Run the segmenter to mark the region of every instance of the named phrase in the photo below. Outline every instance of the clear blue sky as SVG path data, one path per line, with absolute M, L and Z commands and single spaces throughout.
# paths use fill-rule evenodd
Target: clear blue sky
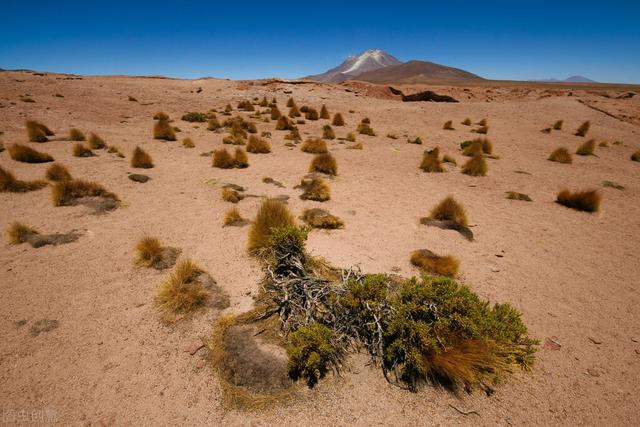
M 291 78 L 321 72 L 338 64 L 348 56 L 370 48 L 383 49 L 402 60 L 421 59 L 465 69 L 487 78 L 524 80 L 580 74 L 599 81 L 640 83 L 640 1 L 521 1 L 495 2 L 467 1 L 407 2 L 387 0 L 383 3 L 322 0 L 302 1 L 172 1 L 28 1 L 3 0 L 0 9 L 0 68 L 11 69 L 21 68 L 83 74 L 108 74 L 163 75 L 188 78 L 211 76 L 238 79 L 278 76 Z

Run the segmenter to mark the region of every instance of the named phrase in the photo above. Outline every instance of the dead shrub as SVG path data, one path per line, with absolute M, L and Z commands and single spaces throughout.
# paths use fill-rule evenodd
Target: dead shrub
M 269 246 L 271 234 L 274 228 L 288 226 L 294 226 L 295 224 L 293 216 L 285 204 L 279 201 L 271 199 L 266 199 L 261 205 L 254 221 L 249 231 L 247 247 L 251 251 L 255 251 Z
M 312 161 L 310 165 L 309 172 L 319 172 L 324 173 L 328 175 L 337 175 L 337 163 L 335 158 L 329 152 L 321 154 L 317 154 Z
M 633 161 L 640 162 L 640 150 L 637 151 L 631 155 L 631 160 Z
M 211 131 L 215 131 L 219 130 L 222 126 L 221 125 L 216 117 L 212 117 L 208 119 L 207 130 Z
M 339 229 L 344 227 L 344 222 L 339 218 L 322 209 L 316 208 L 305 209 L 300 218 L 304 222 L 312 228 L 325 229 Z
M 220 150 L 214 150 L 213 155 L 213 159 L 212 163 L 213 167 L 224 169 L 232 169 L 235 165 L 234 159 L 230 153 L 225 149 Z
M 164 140 L 169 141 L 176 141 L 175 131 L 167 119 L 158 119 L 154 126 L 153 135 L 154 139 Z
M 548 156 L 548 160 L 555 162 L 561 163 L 568 164 L 572 163 L 572 158 L 571 154 L 566 148 L 562 147 L 560 147 L 553 151 L 549 157 Z
M 130 163 L 131 167 L 136 168 L 143 168 L 147 169 L 149 168 L 153 168 L 154 166 L 151 156 L 146 152 L 137 145 L 132 154 Z
M 472 123 L 471 119 L 469 118 L 465 118 L 467 119 L 463 119 L 465 120 L 460 123 L 466 126 L 470 126 Z
M 9 171 L 5 169 L 0 166 L 0 192 L 6 192 L 21 193 L 38 190 L 46 186 L 48 184 L 44 181 L 24 181 L 16 179 L 14 175 Z
M 156 303 L 160 309 L 171 315 L 187 315 L 192 313 L 196 310 L 205 306 L 210 297 L 210 293 L 199 279 L 206 274 L 199 266 L 189 259 L 180 262 L 175 268 L 168 278 L 160 287 L 156 299 Z
M 170 118 L 168 114 L 164 112 L 158 112 L 154 114 L 153 119 L 156 120 L 162 120 L 169 121 Z
M 48 127 L 43 124 L 36 121 L 30 120 L 25 121 L 25 126 L 29 140 L 29 141 L 34 142 L 45 142 L 48 140 L 47 136 L 53 136 L 54 134 Z
M 585 137 L 588 132 L 590 128 L 590 122 L 588 121 L 583 122 L 578 128 L 575 133 L 576 136 Z
M 580 211 L 593 212 L 599 211 L 601 202 L 601 197 L 597 190 L 589 190 L 572 192 L 566 189 L 558 193 L 556 202 L 567 207 Z
M 147 236 L 141 239 L 136 246 L 136 264 L 149 268 L 160 270 L 168 268 L 174 265 L 180 252 L 180 249 L 169 247 L 164 247 L 161 243 L 159 239 Z
M 491 155 L 493 151 L 493 146 L 491 142 L 486 138 L 477 138 L 470 142 L 466 141 L 460 145 L 464 146 L 463 151 L 463 155 L 471 157 L 477 154 L 486 154 Z
M 276 130 L 293 130 L 295 127 L 291 122 L 286 116 L 281 115 L 278 119 L 277 123 L 276 124 Z
M 56 182 L 67 181 L 73 179 L 71 175 L 68 171 L 66 167 L 58 163 L 54 163 L 49 166 L 46 172 L 46 178 L 50 181 Z
M 234 164 L 236 168 L 247 168 L 249 165 L 248 161 L 248 157 L 245 151 L 240 148 L 236 148 L 234 158 Z
M 583 156 L 587 156 L 592 155 L 594 154 L 595 146 L 595 141 L 594 139 L 590 139 L 584 143 L 577 149 L 576 154 Z
M 487 163 L 483 156 L 480 154 L 476 154 L 463 165 L 462 172 L 465 174 L 472 176 L 486 176 L 488 168 Z
M 257 153 L 255 154 L 264 153 L 271 153 L 271 147 L 269 142 L 262 138 L 252 134 L 249 138 L 246 148 L 246 151 L 250 153 Z
M 301 113 L 296 105 L 294 105 L 294 106 L 290 108 L 288 115 L 291 118 L 300 117 L 301 115 Z
M 73 146 L 72 155 L 76 157 L 90 157 L 94 156 L 94 154 L 90 148 L 81 143 L 77 143 Z
M 422 270 L 434 275 L 439 276 L 454 277 L 457 273 L 459 266 L 459 262 L 455 257 L 449 256 L 439 256 L 432 252 L 426 249 L 417 250 L 412 253 L 410 259 L 411 263 Z
M 20 162 L 29 163 L 43 163 L 50 162 L 54 161 L 53 157 L 46 153 L 40 152 L 25 145 L 19 144 L 16 143 L 8 147 L 9 154 L 12 159 Z
M 326 143 L 323 139 L 319 138 L 308 138 L 301 146 L 301 150 L 308 153 L 316 154 L 327 153 L 328 151 Z

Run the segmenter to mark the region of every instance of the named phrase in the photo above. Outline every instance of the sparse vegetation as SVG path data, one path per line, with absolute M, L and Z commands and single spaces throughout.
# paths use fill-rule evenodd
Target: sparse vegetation
M 465 120 L 460 123 L 466 126 L 471 126 L 472 122 L 470 118 L 465 118 L 467 119 L 463 119 Z
M 344 126 L 345 124 L 345 122 L 341 113 L 335 113 L 331 124 L 334 126 Z
M 90 148 L 81 143 L 76 143 L 73 147 L 72 152 L 73 156 L 78 157 L 90 157 L 94 156 L 94 154 Z
M 533 200 L 526 194 L 525 194 L 513 191 L 507 191 L 506 194 L 507 195 L 507 199 L 532 202 L 531 201 Z
M 246 151 L 250 153 L 271 153 L 271 147 L 268 141 L 262 138 L 252 134 L 249 138 L 246 148 Z
M 154 114 L 153 119 L 156 120 L 162 120 L 169 121 L 170 117 L 167 113 L 163 112 L 158 112 Z
M 119 157 L 122 158 L 126 157 L 121 153 L 118 147 L 113 145 L 109 145 L 107 148 L 107 153 L 115 154 Z
M 608 141 L 604 140 L 606 141 L 602 141 L 597 145 L 600 147 L 608 148 L 609 146 L 609 145 Z
M 489 127 L 487 126 L 482 126 L 478 128 L 471 131 L 480 134 L 487 134 L 489 129 Z
M 325 153 L 321 154 L 317 154 L 312 161 L 308 172 L 319 172 L 324 173 L 330 175 L 337 175 L 337 163 L 334 157 L 329 153 Z
M 97 197 L 110 200 L 117 203 L 119 200 L 115 194 L 108 191 L 99 184 L 76 179 L 65 181 L 60 181 L 51 187 L 52 200 L 54 206 L 70 206 L 76 204 L 77 200 L 86 197 Z
M 339 218 L 322 209 L 316 208 L 305 209 L 300 218 L 309 226 L 313 228 L 324 229 L 339 229 L 344 227 L 344 222 Z
M 335 139 L 335 134 L 333 128 L 328 124 L 323 126 L 323 133 L 322 138 L 326 139 L 331 140 Z
M 352 149 L 361 150 L 363 149 L 363 144 L 359 142 L 347 146 L 346 148 L 348 149 Z
M 193 141 L 190 137 L 187 137 L 183 139 L 182 142 L 183 147 L 188 148 L 194 148 L 195 146 L 194 142 Z
M 43 163 L 50 162 L 54 161 L 53 157 L 46 153 L 40 152 L 25 145 L 20 144 L 16 144 L 10 145 L 7 149 L 11 158 L 17 161 L 27 163 Z
M 443 128 L 445 130 L 456 130 L 453 127 L 452 122 L 453 121 L 449 120 L 444 123 Z
M 9 171 L 0 166 L 0 192 L 6 192 L 21 193 L 38 190 L 46 186 L 48 184 L 44 181 L 24 181 L 16 179 L 14 175 Z
M 464 207 L 455 200 L 452 196 L 449 196 L 444 199 L 430 211 L 429 219 L 444 221 L 451 221 L 457 224 L 467 226 L 468 224 L 467 215 Z
M 54 134 L 48 127 L 36 121 L 30 120 L 26 120 L 25 125 L 29 141 L 34 142 L 45 142 L 48 140 L 47 136 L 53 136 Z
M 481 120 L 477 123 L 477 124 L 482 127 L 487 126 L 487 120 L 486 118 Z
M 328 151 L 326 143 L 323 139 L 319 138 L 308 138 L 301 146 L 301 150 L 308 153 L 316 154 L 327 153 Z
M 273 120 L 278 120 L 281 116 L 282 115 L 280 111 L 277 106 L 275 106 L 275 105 L 271 107 L 270 112 L 270 119 Z
M 86 139 L 84 133 L 80 130 L 76 128 L 71 128 L 69 134 L 69 139 L 72 141 L 85 141 Z
M 562 130 L 563 124 L 563 120 L 559 120 L 554 123 L 553 128 L 555 130 Z
M 136 168 L 153 168 L 154 166 L 151 156 L 145 151 L 138 146 L 137 145 L 132 154 L 130 162 L 131 167 Z
M 588 132 L 590 128 L 590 122 L 588 121 L 583 122 L 578 128 L 575 133 L 576 136 L 585 137 Z
M 222 191 L 221 196 L 224 201 L 232 203 L 239 203 L 240 201 L 244 199 L 244 195 L 238 191 L 231 188 L 226 187 L 222 189 Z
M 208 119 L 207 130 L 212 131 L 216 131 L 220 129 L 222 127 L 217 118 L 214 116 L 215 117 L 211 117 Z
M 305 379 L 309 387 L 313 387 L 319 380 L 324 377 L 330 366 L 340 359 L 341 355 L 339 349 L 334 346 L 333 341 L 334 340 L 332 331 L 326 326 L 316 323 L 312 323 L 301 327 L 289 335 L 289 344 L 287 347 L 287 352 L 289 359 L 289 363 L 288 367 L 291 378 L 295 380 L 300 379 Z
M 326 201 L 330 199 L 330 187 L 324 179 L 320 177 L 315 177 L 313 178 L 304 178 L 301 183 L 299 187 L 303 189 L 304 191 L 300 198 L 304 200 L 312 200 L 322 202 Z
M 635 152 L 631 155 L 631 160 L 633 161 L 640 162 L 640 150 L 639 150 Z
M 154 139 L 164 140 L 169 141 L 176 141 L 175 131 L 168 120 L 169 119 L 161 119 L 156 120 L 153 131 L 153 135 Z
M 289 108 L 293 107 L 294 105 L 295 107 L 295 102 L 291 96 L 287 101 L 286 106 Z
M 234 159 L 230 153 L 225 149 L 220 150 L 214 150 L 213 155 L 213 159 L 212 163 L 213 167 L 224 169 L 232 169 L 235 165 Z
M 255 111 L 255 109 L 253 105 L 250 101 L 246 100 L 242 100 L 244 101 L 240 101 L 238 105 L 238 110 L 242 110 L 252 112 L 250 111 Z
M 58 163 L 54 163 L 49 166 L 46 172 L 46 178 L 50 181 L 56 182 L 67 181 L 73 179 L 71 175 L 68 171 L 66 167 Z
M 477 153 L 463 165 L 462 172 L 465 174 L 472 176 L 486 176 L 488 168 L 486 161 L 481 154 Z
M 584 143 L 577 149 L 576 154 L 583 156 L 586 156 L 593 155 L 595 150 L 595 141 L 594 139 L 590 139 Z
M 246 220 L 242 218 L 237 208 L 234 207 L 228 210 L 225 214 L 224 221 L 223 220 L 224 226 L 240 226 L 245 224 Z
M 488 139 L 484 138 L 478 138 L 471 141 L 466 141 L 460 145 L 463 147 L 463 155 L 471 157 L 477 154 L 482 155 L 483 153 L 486 154 L 491 155 L 493 151 L 493 145 Z
M 553 151 L 549 157 L 548 160 L 555 162 L 561 163 L 568 164 L 572 163 L 572 158 L 571 154 L 566 148 L 562 147 L 560 147 Z
M 439 158 L 439 151 L 438 147 L 433 149 L 425 152 L 420 167 L 424 172 L 444 172 L 444 169 Z
M 316 109 L 312 108 L 308 108 L 307 112 L 305 114 L 305 119 L 314 121 L 319 119 L 319 115 Z
M 205 272 L 191 260 L 187 259 L 177 264 L 175 268 L 168 278 L 160 287 L 158 294 L 156 298 L 156 302 L 160 309 L 174 315 L 186 315 L 205 305 L 209 298 L 210 294 L 198 278 Z
M 375 131 L 371 128 L 369 124 L 363 121 L 363 122 L 359 124 L 357 128 L 357 132 L 364 135 L 372 136 L 376 136 L 376 135 Z
M 17 222 L 13 222 L 7 229 L 7 233 L 9 244 L 15 245 L 27 242 L 31 236 L 35 234 L 40 234 L 35 229 L 25 224 Z
M 356 137 L 355 133 L 351 132 L 348 132 L 345 138 L 346 141 L 351 142 L 356 142 Z
M 160 262 L 162 260 L 163 248 L 159 239 L 151 237 L 144 237 L 136 244 L 136 251 L 137 255 L 136 264 L 143 265 L 148 268 L 149 268 Z
M 330 119 L 330 114 L 326 106 L 326 105 L 323 104 L 320 111 L 320 119 L 326 119 L 326 120 Z
M 200 122 L 202 123 L 207 121 L 208 119 L 206 114 L 198 112 L 186 112 L 181 118 L 181 120 L 189 122 Z
M 248 242 L 248 250 L 253 251 L 266 248 L 270 245 L 272 233 L 275 228 L 291 226 L 295 225 L 293 216 L 285 204 L 279 201 L 271 199 L 268 199 L 262 202 L 255 219 L 249 231 Z
M 107 145 L 103 139 L 99 136 L 96 134 L 92 132 L 89 137 L 88 142 L 90 148 L 93 149 L 103 149 L 107 147 Z
M 411 263 L 427 273 L 438 276 L 452 277 L 456 275 L 459 267 L 459 262 L 455 257 L 449 256 L 439 256 L 429 250 L 423 249 L 421 250 L 417 250 L 412 253 L 410 259 Z
M 248 161 L 248 157 L 245 151 L 240 148 L 236 148 L 234 158 L 234 164 L 236 168 L 247 168 L 249 165 Z
M 601 197 L 597 190 L 589 190 L 573 192 L 565 189 L 558 193 L 557 198 L 557 203 L 576 210 L 591 212 L 595 212 L 599 211 L 601 202 Z
M 295 127 L 287 117 L 283 115 L 281 115 L 278 119 L 277 123 L 276 124 L 276 130 L 293 130 L 296 128 Z
M 291 118 L 300 117 L 301 115 L 301 113 L 296 105 L 293 105 L 290 109 L 288 115 Z

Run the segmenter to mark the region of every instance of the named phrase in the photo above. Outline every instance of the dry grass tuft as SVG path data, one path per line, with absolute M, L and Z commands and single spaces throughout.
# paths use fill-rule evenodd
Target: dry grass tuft
M 429 273 L 438 276 L 454 277 L 457 273 L 459 266 L 459 261 L 455 257 L 449 256 L 439 256 L 429 250 L 423 249 L 421 250 L 417 250 L 412 253 L 410 260 L 412 264 Z
M 277 106 L 276 107 L 275 105 L 271 107 L 270 112 L 270 116 L 271 120 L 278 120 L 282 115 L 280 111 Z
M 170 118 L 168 114 L 164 112 L 158 112 L 154 114 L 153 119 L 156 120 L 163 120 L 168 121 Z
M 446 163 L 450 163 L 454 165 L 457 165 L 457 162 L 455 158 L 450 155 L 446 154 L 443 157 L 442 162 Z
M 281 115 L 278 119 L 275 129 L 278 130 L 293 130 L 296 128 L 295 127 L 287 117 L 283 115 Z
M 460 225 L 467 226 L 468 222 L 466 212 L 463 206 L 456 201 L 452 196 L 449 196 L 444 199 L 430 211 L 430 216 L 427 218 L 442 221 L 452 221 L 452 222 Z
M 353 149 L 362 150 L 363 148 L 363 144 L 359 142 L 347 146 L 346 148 L 349 149 Z
M 323 134 L 322 138 L 326 139 L 331 140 L 335 139 L 335 133 L 331 125 L 328 124 L 323 126 Z
M 301 113 L 296 105 L 293 105 L 290 109 L 288 115 L 291 118 L 300 117 L 301 115 Z
M 466 126 L 470 126 L 472 123 L 472 122 L 470 118 L 466 118 L 465 120 L 460 123 Z
M 225 214 L 224 220 L 223 222 L 224 226 L 241 226 L 247 223 L 247 222 L 240 214 L 237 208 L 234 207 L 228 210 Z
M 289 108 L 293 107 L 294 105 L 295 107 L 295 102 L 293 98 L 291 96 L 287 101 L 286 106 Z
M 561 163 L 568 164 L 572 163 L 572 158 L 571 154 L 566 148 L 562 147 L 560 147 L 552 152 L 550 156 L 549 155 L 548 160 L 555 162 Z
M 238 105 L 238 110 L 251 111 L 255 111 L 255 109 L 253 105 L 250 101 L 246 100 L 242 100 L 244 101 L 240 101 Z
M 507 196 L 506 195 L 507 199 L 532 202 L 531 201 L 533 200 L 526 194 L 525 194 L 513 191 L 508 191 L 506 192 Z
M 247 247 L 251 251 L 255 251 L 269 246 L 271 234 L 274 228 L 279 227 L 295 225 L 294 218 L 286 205 L 278 200 L 268 199 L 262 202 L 255 219 L 249 231 Z
M 58 163 L 54 163 L 47 169 L 45 177 L 49 180 L 55 182 L 68 181 L 73 179 L 71 175 L 68 171 L 66 167 Z
M 330 175 L 337 175 L 337 163 L 335 158 L 329 153 L 325 153 L 321 154 L 317 154 L 312 161 L 310 165 L 309 172 L 319 172 L 324 173 Z
M 339 218 L 322 209 L 316 208 L 305 209 L 300 217 L 300 219 L 313 228 L 326 229 L 339 229 L 344 227 L 344 222 Z
M 188 148 L 195 148 L 195 145 L 193 141 L 190 137 L 187 137 L 183 139 L 182 143 L 183 147 Z
M 211 131 L 215 131 L 219 130 L 222 126 L 221 125 L 216 117 L 212 117 L 208 119 L 207 130 Z
M 580 125 L 578 129 L 576 130 L 575 135 L 578 136 L 582 137 L 586 136 L 586 135 L 590 128 L 590 123 L 589 121 L 585 121 L 584 123 Z
M 154 126 L 153 135 L 154 139 L 164 140 L 169 141 L 175 141 L 176 139 L 174 128 L 171 125 L 167 119 L 158 119 Z
M 137 145 L 133 152 L 130 162 L 131 167 L 136 168 L 143 168 L 147 169 L 149 168 L 153 168 L 154 166 L 151 156 L 146 152 Z
M 136 264 L 142 265 L 148 268 L 152 267 L 162 261 L 163 253 L 163 247 L 159 239 L 150 237 L 144 237 L 136 244 L 136 254 L 137 252 Z
M 632 157 L 630 157 L 632 161 L 640 162 L 640 150 L 637 151 L 630 156 Z
M 604 140 L 605 141 L 601 141 L 598 145 L 600 147 L 608 148 L 609 146 L 609 145 L 608 141 Z
M 69 139 L 72 141 L 84 141 L 87 139 L 86 138 L 83 132 L 76 128 L 71 128 L 69 134 Z
M 488 123 L 486 118 L 481 120 L 476 124 L 483 127 L 488 125 L 486 124 Z
M 356 136 L 354 132 L 348 132 L 345 138 L 346 141 L 351 142 L 356 142 Z
M 92 132 L 89 137 L 88 143 L 90 148 L 93 149 L 103 149 L 107 147 L 106 143 L 101 137 L 96 134 Z
M 586 156 L 593 155 L 595 150 L 595 141 L 594 139 L 590 139 L 584 143 L 577 149 L 576 154 L 583 156 Z
M 555 130 L 562 130 L 563 124 L 563 120 L 559 120 L 554 123 L 553 128 Z
M 449 120 L 444 123 L 443 128 L 445 130 L 456 130 L 453 127 L 452 122 L 453 121 Z
M 476 129 L 472 130 L 472 132 L 480 134 L 487 134 L 489 129 L 489 127 L 487 126 L 482 126 Z
M 27 163 L 43 163 L 50 162 L 54 161 L 53 157 L 46 153 L 40 152 L 25 145 L 19 144 L 14 144 L 8 147 L 8 151 L 11 158 L 17 161 Z
M 425 151 L 422 162 L 421 161 L 420 168 L 425 172 L 445 172 L 441 162 L 439 158 L 439 148 L 434 148 L 433 150 Z
M 374 130 L 370 127 L 369 123 L 367 123 L 363 121 L 363 122 L 359 124 L 357 128 L 357 132 L 364 135 L 372 136 L 376 136 L 376 134 Z
M 30 120 L 25 122 L 26 131 L 28 135 L 29 141 L 34 142 L 45 142 L 48 140 L 47 136 L 51 136 L 55 134 L 46 126 L 36 121 Z
M 345 124 L 345 122 L 341 113 L 335 113 L 331 124 L 334 126 L 344 126 Z
M 215 150 L 213 153 L 213 159 L 212 163 L 213 167 L 224 169 L 232 169 L 235 165 L 234 159 L 230 153 L 225 149 L 220 150 Z
M 186 112 L 181 118 L 181 120 L 192 123 L 194 122 L 198 123 L 202 123 L 206 122 L 208 118 L 206 114 L 198 112 Z
M 174 315 L 184 315 L 189 314 L 204 306 L 210 298 L 210 294 L 204 286 L 198 279 L 204 272 L 199 266 L 189 259 L 182 261 L 178 264 L 165 282 L 160 287 L 156 300 L 157 304 L 161 310 Z
M 116 155 L 121 158 L 122 158 L 126 157 L 122 154 L 117 146 L 111 145 L 107 147 L 107 153 L 117 154 Z
M 462 172 L 465 174 L 472 176 L 486 176 L 488 168 L 487 163 L 483 156 L 480 154 L 476 154 L 463 165 Z
M 320 119 L 326 119 L 326 120 L 330 119 L 330 114 L 326 106 L 326 105 L 323 104 L 321 108 L 320 115 Z
M 76 157 L 90 157 L 94 156 L 94 154 L 90 148 L 81 143 L 77 143 L 73 146 L 72 155 Z
M 308 138 L 301 146 L 301 150 L 308 153 L 317 154 L 327 153 L 328 151 L 326 143 L 323 139 L 319 138 Z
M 97 197 L 111 200 L 118 203 L 119 199 L 115 194 L 108 191 L 97 183 L 84 181 L 77 179 L 71 179 L 73 180 L 63 181 L 57 183 L 51 187 L 51 192 L 53 204 L 55 206 L 71 206 L 77 203 L 78 199 L 89 197 Z
M 226 187 L 222 189 L 222 191 L 221 196 L 224 201 L 232 203 L 240 203 L 238 202 L 244 199 L 244 195 L 238 191 L 235 190 L 231 188 Z
M 319 115 L 316 109 L 312 108 L 308 108 L 305 114 L 305 119 L 308 120 L 312 120 L 314 121 L 319 119 Z
M 463 155 L 471 157 L 477 154 L 486 154 L 491 155 L 493 151 L 493 146 L 491 142 L 486 138 L 478 138 L 472 141 L 466 141 L 461 144 L 463 148 Z
M 304 200 L 310 200 L 322 202 L 329 200 L 331 192 L 328 184 L 323 178 L 319 177 L 313 178 L 304 178 L 299 186 L 296 187 L 304 189 L 304 193 L 299 197 Z
M 236 148 L 235 154 L 234 157 L 234 164 L 236 168 L 247 168 L 249 165 L 248 161 L 248 157 L 245 151 L 240 148 Z
M 558 193 L 556 202 L 567 207 L 577 210 L 589 212 L 595 212 L 599 211 L 601 202 L 601 197 L 597 190 L 589 190 L 573 192 L 565 189 Z
M 249 138 L 246 148 L 246 151 L 250 153 L 257 153 L 255 154 L 264 153 L 271 153 L 271 147 L 268 141 L 262 138 L 252 134 Z
M 6 170 L 0 166 L 0 192 L 6 192 L 21 193 L 38 190 L 46 186 L 48 184 L 44 181 L 25 181 L 17 180 L 14 176 L 10 171 Z
M 35 229 L 29 226 L 22 223 L 17 222 L 13 222 L 7 229 L 7 233 L 9 244 L 15 245 L 27 242 L 31 236 L 35 234 L 39 234 Z

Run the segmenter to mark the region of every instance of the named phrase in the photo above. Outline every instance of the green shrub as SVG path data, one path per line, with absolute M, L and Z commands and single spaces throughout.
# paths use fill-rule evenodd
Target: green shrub
M 328 327 L 315 323 L 302 327 L 289 335 L 289 344 L 287 347 L 287 352 L 289 360 L 288 368 L 290 377 L 295 380 L 302 378 L 306 380 L 308 385 L 312 387 L 322 378 L 325 376 L 332 364 L 337 364 L 340 356 L 340 352 L 333 343 L 333 333 Z
M 184 121 L 191 122 L 206 122 L 208 119 L 207 115 L 203 113 L 197 112 L 188 112 L 183 115 L 181 119 Z

